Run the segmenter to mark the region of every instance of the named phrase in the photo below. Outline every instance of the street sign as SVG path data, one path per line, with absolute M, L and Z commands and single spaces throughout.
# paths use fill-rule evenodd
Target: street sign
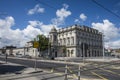
M 38 48 L 39 47 L 39 43 L 36 41 L 34 41 L 33 46 L 34 48 Z

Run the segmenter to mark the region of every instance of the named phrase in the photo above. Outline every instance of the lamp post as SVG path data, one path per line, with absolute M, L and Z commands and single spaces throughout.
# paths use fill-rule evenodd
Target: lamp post
M 85 63 L 85 46 L 83 42 L 83 63 Z
M 48 37 L 48 58 L 50 54 L 49 51 L 50 51 L 49 48 L 49 34 Z
M 0 48 L 1 46 L 1 41 L 0 42 Z M 2 39 L 0 36 L 0 40 Z
M 104 52 L 104 35 L 102 33 L 102 39 L 103 51 L 103 60 L 105 55 Z
M 1 51 L 0 49 L 0 55 L 2 52 L 1 45 L 1 41 L 0 42 L 0 47 Z M 2 39 L 0 36 L 0 40 Z

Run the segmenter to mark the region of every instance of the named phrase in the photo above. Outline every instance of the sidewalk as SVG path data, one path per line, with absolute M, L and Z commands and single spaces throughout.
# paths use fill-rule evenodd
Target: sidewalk
M 113 61 L 120 61 L 120 58 L 114 58 L 114 57 L 104 57 L 104 58 L 103 57 L 84 57 L 84 59 L 85 61 L 89 61 L 89 62 L 113 62 Z M 71 63 L 71 64 L 79 64 L 80 63 L 80 64 L 83 62 L 83 58 L 82 57 L 68 57 L 68 58 L 67 57 L 58 57 L 58 58 L 56 58 L 56 61 L 60 61 L 63 62 L 64 61 L 65 62 L 65 61 L 69 61 L 67 63 Z M 82 65 L 84 65 L 83 63 Z M 71 62 L 72 62 L 72 63 Z M 81 63 L 80 62 L 81 62 Z
M 109 62 L 120 61 L 120 59 L 118 58 L 106 57 L 102 58 L 104 57 L 96 58 L 95 57 L 93 58 L 84 59 L 87 61 L 100 62 Z

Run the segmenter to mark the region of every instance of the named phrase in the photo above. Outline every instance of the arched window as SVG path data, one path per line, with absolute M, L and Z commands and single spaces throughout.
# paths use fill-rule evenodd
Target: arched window
M 70 57 L 70 51 L 68 49 L 67 53 L 68 51 L 68 55 L 66 56 Z

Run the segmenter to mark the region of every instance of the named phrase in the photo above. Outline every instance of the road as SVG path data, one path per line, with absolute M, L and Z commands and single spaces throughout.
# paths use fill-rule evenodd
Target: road
M 87 62 L 91 64 L 89 64 L 85 66 L 81 67 L 81 73 L 82 77 L 88 78 L 92 78 L 104 80 L 120 80 L 120 63 L 119 61 L 117 62 Z M 65 65 L 67 64 L 60 63 L 56 63 L 48 62 L 38 61 L 37 64 L 37 68 L 39 68 L 49 70 L 54 70 L 54 72 L 60 73 L 64 73 L 65 71 Z M 14 58 L 8 58 L 8 61 L 14 63 L 25 65 L 29 67 L 34 67 L 34 61 L 32 60 L 16 59 Z M 70 74 L 75 78 L 77 78 L 78 66 L 79 65 L 75 65 L 69 64 L 68 67 L 68 73 L 72 73 Z M 0 57 L 0 60 L 6 60 L 2 57 Z

